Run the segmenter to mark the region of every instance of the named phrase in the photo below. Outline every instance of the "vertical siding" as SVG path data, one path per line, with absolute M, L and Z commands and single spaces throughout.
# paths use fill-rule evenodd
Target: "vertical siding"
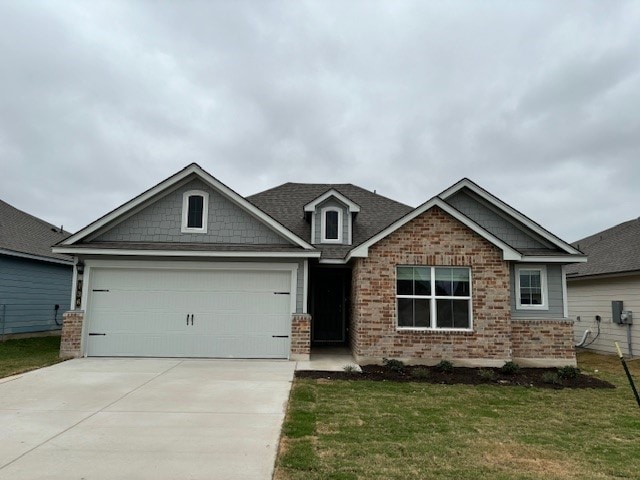
M 633 352 L 636 356 L 640 355 L 640 276 L 631 276 L 594 280 L 568 281 L 569 318 L 574 320 L 574 332 L 576 343 L 580 341 L 586 328 L 592 331 L 592 338 L 597 332 L 596 314 L 601 317 L 600 328 L 600 334 L 593 344 L 589 345 L 588 349 L 605 353 L 615 353 L 614 341 L 618 341 L 623 352 L 628 354 L 627 326 L 613 323 L 612 316 L 611 301 L 620 300 L 624 302 L 624 309 L 634 312 L 634 323 L 631 327 Z
M 512 318 L 540 318 L 538 319 L 553 318 L 557 319 L 564 317 L 563 300 L 562 275 L 562 269 L 561 265 L 555 264 L 546 264 L 547 274 L 548 301 L 549 305 L 548 310 L 516 310 L 516 304 L 515 281 L 515 265 L 512 263 L 510 268 L 511 310 Z
M 60 329 L 54 318 L 54 304 L 60 305 L 57 316 L 58 323 L 62 324 L 62 314 L 69 309 L 72 278 L 72 266 L 53 264 L 14 257 L 0 256 L 0 332 L 2 331 L 4 319 L 4 333 L 28 333 Z

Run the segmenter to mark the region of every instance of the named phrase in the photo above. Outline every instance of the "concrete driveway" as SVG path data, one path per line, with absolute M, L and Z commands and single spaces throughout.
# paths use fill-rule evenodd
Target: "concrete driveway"
M 295 362 L 279 361 L 206 360 L 88 358 L 73 360 L 5 380 L 0 380 L 0 479 L 62 479 L 66 480 L 133 479 L 230 479 L 271 479 L 280 431 L 295 366 Z

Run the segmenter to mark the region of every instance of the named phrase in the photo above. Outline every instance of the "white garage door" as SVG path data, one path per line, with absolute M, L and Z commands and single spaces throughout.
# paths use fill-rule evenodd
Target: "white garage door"
M 127 269 L 94 268 L 91 272 L 87 318 L 87 356 L 217 357 L 232 358 L 287 358 L 290 350 L 291 300 L 291 271 Z

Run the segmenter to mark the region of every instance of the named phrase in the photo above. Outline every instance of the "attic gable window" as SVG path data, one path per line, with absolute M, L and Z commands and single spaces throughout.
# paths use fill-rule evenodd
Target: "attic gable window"
M 183 200 L 182 223 L 182 233 L 207 233 L 208 203 L 208 192 L 194 190 L 183 193 Z
M 342 209 L 335 207 L 329 207 L 322 209 L 321 218 L 321 239 L 323 243 L 342 243 L 342 232 L 343 228 L 342 223 Z

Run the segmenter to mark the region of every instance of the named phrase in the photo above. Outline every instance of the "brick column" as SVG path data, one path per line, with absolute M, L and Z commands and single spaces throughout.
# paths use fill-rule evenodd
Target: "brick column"
M 77 358 L 82 355 L 81 344 L 82 328 L 84 317 L 84 311 L 80 310 L 73 310 L 64 313 L 63 318 L 63 322 L 61 338 L 60 353 L 60 358 Z
M 291 339 L 291 350 L 290 359 L 300 361 L 309 360 L 310 354 L 311 319 L 310 314 L 293 314 L 292 318 Z

